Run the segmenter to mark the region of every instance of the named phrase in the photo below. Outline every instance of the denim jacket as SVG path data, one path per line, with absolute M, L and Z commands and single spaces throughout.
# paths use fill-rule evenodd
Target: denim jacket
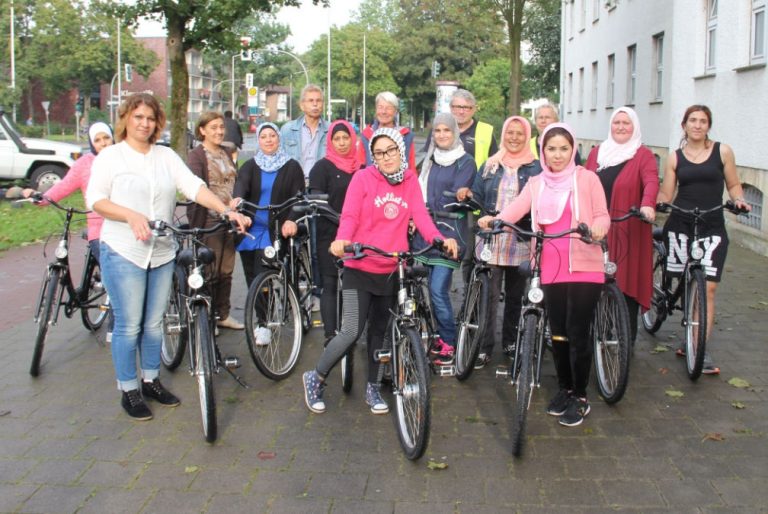
M 485 165 L 483 165 L 478 172 L 471 188 L 474 199 L 484 207 L 489 212 L 495 211 L 499 192 L 499 188 L 504 171 L 500 164 L 497 171 L 484 177 Z M 518 170 L 518 195 L 522 190 L 530 178 L 541 173 L 542 169 L 539 160 L 535 160 L 530 163 L 522 166 Z M 522 228 L 530 229 L 530 216 L 526 216 L 518 225 Z
M 301 129 L 304 122 L 304 116 L 302 115 L 296 119 L 287 122 L 280 128 L 280 145 L 282 150 L 290 157 L 300 163 L 303 168 L 301 149 Z M 329 127 L 329 123 L 324 119 L 320 118 L 318 128 L 320 140 L 318 146 L 317 151 L 316 162 L 325 157 L 326 152 L 326 138 Z M 304 170 L 305 176 L 308 176 L 309 170 Z

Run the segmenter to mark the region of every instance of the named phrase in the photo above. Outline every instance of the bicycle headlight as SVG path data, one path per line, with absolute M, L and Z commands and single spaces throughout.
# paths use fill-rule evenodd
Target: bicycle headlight
M 484 247 L 480 254 L 480 259 L 484 262 L 488 262 L 490 261 L 492 257 L 492 253 L 490 249 L 486 246 L 484 246 Z
M 404 306 L 404 313 L 406 316 L 410 316 L 414 314 L 416 309 L 416 305 L 414 299 L 410 298 L 405 301 Z
M 204 279 L 202 275 L 199 270 L 200 269 L 195 269 L 189 276 L 187 281 L 190 288 L 195 289 L 200 289 L 204 283 Z
M 542 289 L 538 287 L 531 287 L 528 292 L 528 298 L 531 302 L 536 304 L 540 303 L 543 299 L 544 295 Z
M 691 257 L 696 260 L 701 260 L 704 256 L 704 251 L 700 246 L 696 245 L 693 245 L 691 249 Z
M 610 261 L 609 261 L 605 263 L 604 268 L 604 272 L 609 275 L 613 275 L 615 274 L 617 270 L 617 266 L 614 262 Z
M 56 248 L 54 254 L 57 259 L 65 259 L 68 255 L 68 249 L 67 249 L 65 241 L 61 241 Z
M 271 246 L 267 246 L 264 250 L 264 256 L 269 259 L 274 259 L 277 253 L 277 251 L 275 247 Z

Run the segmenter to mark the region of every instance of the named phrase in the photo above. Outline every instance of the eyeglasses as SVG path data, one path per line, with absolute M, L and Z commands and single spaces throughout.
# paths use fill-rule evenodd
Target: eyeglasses
M 372 154 L 374 159 L 378 161 L 382 160 L 386 157 L 394 158 L 399 156 L 399 150 L 397 146 L 393 146 L 383 151 L 373 151 Z
M 468 110 L 472 110 L 476 107 L 468 105 L 450 105 L 451 109 L 464 111 Z

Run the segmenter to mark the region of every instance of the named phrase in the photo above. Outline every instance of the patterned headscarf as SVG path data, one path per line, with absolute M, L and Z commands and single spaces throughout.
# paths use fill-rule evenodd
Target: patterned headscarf
M 274 131 L 278 137 L 278 149 L 273 154 L 267 154 L 262 151 L 260 147 L 254 158 L 255 162 L 263 171 L 273 172 L 278 170 L 291 158 L 283 152 L 279 144 L 280 132 L 278 128 L 274 123 L 268 122 L 263 122 L 257 129 L 257 139 L 263 130 L 270 129 Z
M 381 171 L 376 160 L 374 160 L 374 165 L 379 172 L 386 178 L 389 183 L 393 185 L 401 183 L 404 179 L 404 175 L 408 165 L 406 154 L 404 141 L 398 130 L 391 128 L 385 127 L 383 128 L 378 128 L 371 137 L 369 148 L 372 156 L 374 145 L 378 138 L 382 137 L 386 137 L 392 140 L 396 145 L 398 149 L 400 157 L 400 163 L 399 170 L 392 174 L 387 174 Z

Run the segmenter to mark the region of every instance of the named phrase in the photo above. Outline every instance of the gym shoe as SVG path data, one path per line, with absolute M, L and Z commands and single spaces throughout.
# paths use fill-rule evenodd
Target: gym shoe
M 590 406 L 586 398 L 580 398 L 573 396 L 571 396 L 568 401 L 565 411 L 560 417 L 559 422 L 561 425 L 571 427 L 580 425 L 591 410 Z
M 720 368 L 715 365 L 714 364 L 709 354 L 705 352 L 703 363 L 702 374 L 709 375 L 716 375 L 720 374 Z
M 153 415 L 138 390 L 138 389 L 127 391 L 123 391 L 122 395 L 121 404 L 122 406 L 129 416 L 136 420 L 144 421 L 152 419 Z
M 158 378 L 156 378 L 150 382 L 142 381 L 142 395 L 146 398 L 155 400 L 161 404 L 167 406 L 176 406 L 180 404 L 180 400 L 162 385 Z
M 477 358 L 474 365 L 474 369 L 481 369 L 485 367 L 490 361 L 492 357 L 488 354 L 484 353 L 480 353 Z
M 514 343 L 507 345 L 503 345 L 502 350 L 506 355 L 510 357 L 514 357 L 516 349 L 516 343 Z
M 368 382 L 366 389 L 366 403 L 370 406 L 372 414 L 385 414 L 389 412 L 388 405 L 386 404 L 381 396 L 381 386 L 380 384 Z
M 305 402 L 309 410 L 315 413 L 324 413 L 326 408 L 322 398 L 326 383 L 320 379 L 320 377 L 316 370 L 312 370 L 304 373 L 302 377 L 304 390 Z
M 242 323 L 237 320 L 230 315 L 226 318 L 218 321 L 217 326 L 219 327 L 226 328 L 234 330 L 242 330 L 246 327 Z
M 268 346 L 271 342 L 272 331 L 265 327 L 257 327 L 254 331 L 254 338 L 256 346 Z
M 320 303 L 320 298 L 316 296 L 312 296 L 312 302 L 311 311 L 314 312 L 319 312 L 321 308 Z
M 547 408 L 547 414 L 554 416 L 562 416 L 565 412 L 572 392 L 561 388 L 551 400 Z

